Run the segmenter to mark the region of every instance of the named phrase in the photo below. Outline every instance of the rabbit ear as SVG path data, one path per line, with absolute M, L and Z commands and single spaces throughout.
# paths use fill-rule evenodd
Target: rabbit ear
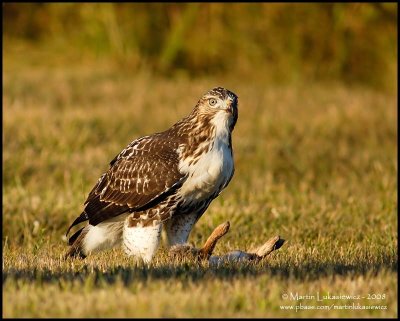
M 278 249 L 284 244 L 285 240 L 280 238 L 280 236 L 276 236 L 269 239 L 269 240 L 259 247 L 249 251 L 249 253 L 255 254 L 261 258 L 262 258 L 268 255 L 273 251 Z
M 230 226 L 230 222 L 228 221 L 222 224 L 221 224 L 216 228 L 214 230 L 209 237 L 201 249 L 200 248 L 199 254 L 201 259 L 208 259 L 211 255 L 219 239 L 226 234 L 229 230 Z

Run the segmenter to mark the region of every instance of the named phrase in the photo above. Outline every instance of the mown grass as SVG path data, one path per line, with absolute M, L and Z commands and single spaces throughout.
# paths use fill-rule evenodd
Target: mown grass
M 183 78 L 168 79 L 157 77 L 144 70 L 138 73 L 118 72 L 106 61 L 63 63 L 52 63 L 22 49 L 4 53 L 3 90 L 3 317 L 185 317 L 224 317 L 334 317 L 396 317 L 397 311 L 397 94 L 335 84 L 304 83 L 297 86 L 275 86 L 260 78 L 247 80 L 221 76 L 197 79 Z M 200 245 L 216 225 L 230 219 L 231 230 L 216 247 L 216 255 L 234 249 L 249 249 L 277 233 L 287 240 L 286 244 L 267 261 L 259 265 L 230 265 L 214 268 L 189 262 L 179 264 L 169 262 L 164 247 L 150 266 L 143 266 L 128 258 L 118 248 L 83 260 L 61 261 L 66 248 L 64 234 L 70 222 L 79 214 L 88 192 L 114 156 L 134 138 L 165 129 L 190 111 L 200 95 L 217 84 L 227 87 L 239 95 L 240 105 L 239 121 L 233 135 L 236 173 L 228 188 L 213 203 L 192 232 L 190 240 Z M 300 301 L 282 299 L 282 295 L 291 292 L 306 295 L 321 293 L 356 295 L 385 294 L 385 299 L 338 300 L 332 301 L 301 300 L 302 305 L 346 304 L 385 305 L 386 310 L 282 310 L 281 305 L 299 305 Z

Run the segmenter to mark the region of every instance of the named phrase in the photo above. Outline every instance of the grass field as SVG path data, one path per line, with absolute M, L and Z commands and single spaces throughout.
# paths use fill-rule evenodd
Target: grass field
M 36 55 L 21 48 L 3 55 L 3 317 L 397 317 L 397 250 L 397 94 L 335 84 L 304 83 L 294 86 L 277 86 L 260 79 L 249 80 L 232 77 L 164 79 L 145 72 L 117 72 L 107 61 L 81 64 L 66 55 L 63 61 Z M 89 257 L 85 260 L 60 260 L 67 248 L 64 233 L 71 222 L 80 212 L 86 196 L 111 159 L 134 138 L 165 129 L 188 113 L 202 94 L 218 84 L 239 95 L 239 119 L 233 135 L 236 173 L 228 188 L 212 204 L 193 230 L 190 240 L 199 246 L 215 226 L 227 220 L 231 221 L 231 231 L 217 244 L 216 255 L 235 249 L 247 249 L 278 233 L 288 242 L 261 265 L 228 265 L 215 268 L 192 263 L 170 264 L 163 246 L 150 266 L 138 265 L 117 249 Z M 361 297 L 336 299 L 328 297 L 319 302 L 323 295 L 352 295 Z

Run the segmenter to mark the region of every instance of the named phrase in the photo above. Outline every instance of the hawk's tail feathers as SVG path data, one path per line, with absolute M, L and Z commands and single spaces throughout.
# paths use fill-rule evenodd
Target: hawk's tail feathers
M 82 259 L 86 257 L 86 256 L 83 251 L 83 241 L 89 229 L 85 228 L 81 228 L 83 229 L 78 230 L 75 234 L 70 237 L 69 241 L 70 247 L 66 254 L 64 258 L 73 257 L 78 257 Z
M 79 236 L 82 232 L 85 227 L 82 227 L 82 228 L 75 232 L 68 240 L 68 244 L 71 245 L 74 243 L 74 242 Z
M 84 210 L 74 221 L 70 226 L 67 231 L 66 234 L 67 236 L 72 227 L 89 219 L 87 214 Z M 75 232 L 74 236 L 76 234 Z

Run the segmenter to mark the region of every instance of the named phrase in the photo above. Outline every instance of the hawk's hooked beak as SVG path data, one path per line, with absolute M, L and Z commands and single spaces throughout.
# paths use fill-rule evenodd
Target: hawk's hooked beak
M 235 114 L 237 106 L 237 100 L 238 99 L 229 97 L 226 102 L 226 107 L 227 112 L 231 113 L 233 115 Z

